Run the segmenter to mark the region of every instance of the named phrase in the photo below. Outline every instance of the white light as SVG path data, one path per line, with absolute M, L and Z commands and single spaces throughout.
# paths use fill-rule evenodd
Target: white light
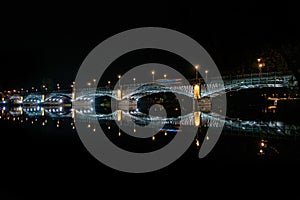
M 139 112 L 139 110 L 140 109 L 136 108 L 136 111 Z
M 61 99 L 58 101 L 61 103 L 64 101 Z
M 62 107 L 59 107 L 59 111 L 62 111 Z

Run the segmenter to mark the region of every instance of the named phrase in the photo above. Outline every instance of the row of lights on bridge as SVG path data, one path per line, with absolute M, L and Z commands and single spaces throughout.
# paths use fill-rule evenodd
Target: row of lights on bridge
M 33 87 L 32 85 L 31 90 L 22 88 L 19 90 L 14 89 L 12 90 L 4 90 L 3 94 L 4 93 L 9 93 L 7 94 L 14 93 L 20 93 L 27 92 L 25 93 L 32 92 L 37 92 L 40 90 L 34 86 Z M 44 91 L 48 91 L 48 87 L 44 84 L 42 86 L 42 90 Z M 61 86 L 58 82 L 56 85 L 56 89 L 59 90 L 61 89 Z M 71 82 L 73 83 L 69 86 L 72 88 L 74 87 L 75 83 L 76 82 Z

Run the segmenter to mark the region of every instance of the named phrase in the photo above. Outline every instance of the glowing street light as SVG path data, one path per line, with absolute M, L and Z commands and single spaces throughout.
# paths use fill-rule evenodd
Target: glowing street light
M 262 69 L 265 65 L 265 63 L 264 63 L 262 58 L 257 58 L 258 67 L 259 71 L 259 77 L 261 77 L 262 71 Z
M 134 86 L 135 88 L 135 84 L 136 78 L 133 78 Z
M 153 69 L 151 73 L 152 75 L 152 80 L 154 83 L 154 78 L 155 72 Z
M 58 82 L 57 84 L 57 88 L 59 91 L 60 87 L 60 84 Z
M 89 89 L 90 89 L 91 83 L 89 81 L 87 84 Z
M 205 70 L 206 77 L 205 80 L 207 83 L 207 78 L 208 70 Z
M 108 88 L 110 88 L 110 83 L 112 82 L 108 81 Z
M 123 76 L 119 75 L 118 74 L 119 84 L 119 89 L 121 86 L 121 77 Z
M 195 65 L 195 78 L 197 81 L 198 77 L 198 71 L 199 65 Z
M 167 74 L 164 74 L 164 79 L 168 78 L 167 77 Z
M 96 79 L 93 79 L 94 87 L 96 83 Z

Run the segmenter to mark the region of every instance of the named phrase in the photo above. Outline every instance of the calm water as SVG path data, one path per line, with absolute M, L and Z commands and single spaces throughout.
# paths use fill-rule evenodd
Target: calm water
M 2 106 L 0 123 L 2 140 L 1 139 L 2 181 L 8 191 L 29 195 L 36 192 L 46 193 L 50 191 L 54 194 L 58 191 L 64 191 L 68 187 L 85 191 L 90 189 L 98 191 L 101 182 L 116 180 L 116 184 L 127 185 L 128 179 L 139 182 L 144 182 L 163 179 L 158 184 L 170 184 L 169 179 L 178 177 L 188 182 L 195 178 L 202 181 L 199 185 L 205 185 L 205 183 L 212 183 L 216 180 L 224 185 L 228 179 L 245 182 L 259 179 L 262 175 L 267 181 L 276 180 L 280 177 L 299 177 L 300 141 L 298 137 L 300 123 L 296 119 L 298 113 L 279 113 L 265 106 L 244 106 L 242 111 L 238 108 L 229 109 L 228 118 L 220 139 L 210 154 L 204 159 L 198 159 L 199 147 L 195 141 L 183 156 L 167 167 L 158 171 L 147 174 L 128 174 L 114 170 L 100 163 L 89 154 L 78 137 L 72 116 L 72 111 L 71 107 L 8 107 Z M 162 147 L 173 139 L 179 128 L 175 125 L 170 125 L 167 130 L 160 131 L 155 138 L 147 138 L 142 142 L 134 140 L 119 129 L 113 120 L 107 119 L 98 120 L 102 128 L 112 142 L 125 149 L 138 152 L 151 151 Z M 201 122 L 198 131 L 197 139 L 201 142 L 205 139 L 205 130 L 214 123 L 209 114 L 201 114 Z M 93 122 L 95 118 L 89 116 L 89 109 L 85 110 L 73 110 L 77 115 L 82 114 L 82 121 L 87 124 L 87 132 L 94 132 Z M 130 129 L 137 129 L 138 126 L 126 125 L 126 119 L 122 117 L 123 125 Z M 187 125 L 195 126 L 195 119 L 193 114 Z

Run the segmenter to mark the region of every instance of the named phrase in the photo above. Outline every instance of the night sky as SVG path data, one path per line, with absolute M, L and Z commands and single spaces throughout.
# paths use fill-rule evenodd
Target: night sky
M 42 82 L 59 82 L 63 87 L 69 85 L 75 78 L 77 71 L 87 54 L 97 45 L 105 39 L 115 34 L 132 28 L 148 26 L 156 26 L 169 28 L 177 30 L 195 39 L 207 50 L 214 60 L 222 73 L 229 69 L 240 67 L 248 54 L 254 54 L 267 47 L 276 47 L 285 44 L 291 44 L 299 47 L 299 26 L 297 10 L 297 6 L 287 3 L 262 3 L 258 1 L 243 2 L 239 4 L 226 2 L 221 4 L 216 2 L 193 4 L 181 4 L 171 2 L 167 3 L 143 2 L 136 4 L 121 4 L 116 2 L 100 5 L 78 5 L 74 6 L 52 5 L 47 5 L 37 8 L 29 6 L 23 7 L 7 7 L 1 14 L 1 28 L 0 49 L 1 69 L 0 90 L 36 86 Z

